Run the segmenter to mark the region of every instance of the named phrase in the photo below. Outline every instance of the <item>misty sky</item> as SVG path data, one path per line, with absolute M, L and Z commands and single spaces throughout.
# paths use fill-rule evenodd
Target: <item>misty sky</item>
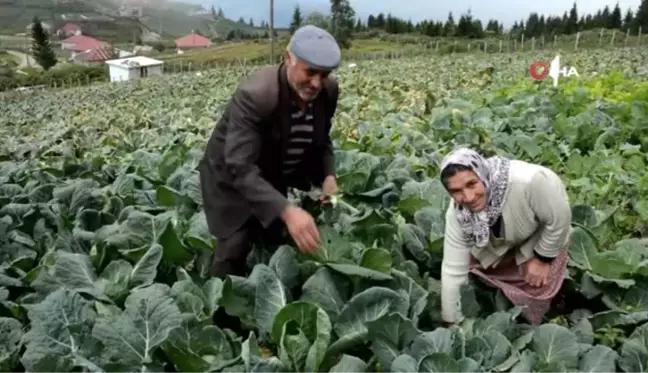
M 547 15 L 560 15 L 572 6 L 573 0 L 543 0 L 539 1 L 525 0 L 454 0 L 450 1 L 432 0 L 350 0 L 352 6 L 358 15 L 365 19 L 369 14 L 386 13 L 390 12 L 395 16 L 416 21 L 431 18 L 441 20 L 445 20 L 449 11 L 453 12 L 456 21 L 460 14 L 471 8 L 472 14 L 483 22 L 492 17 L 505 22 L 505 26 L 509 26 L 515 21 L 526 17 L 532 11 Z M 237 19 L 242 16 L 246 19 L 252 18 L 256 21 L 267 20 L 269 11 L 269 0 L 184 0 L 208 6 L 221 6 L 227 17 Z M 329 0 L 275 0 L 275 23 L 280 27 L 288 25 L 293 8 L 298 2 L 304 13 L 314 10 L 327 11 L 329 7 Z M 591 13 L 608 5 L 613 8 L 617 1 L 613 0 L 579 0 L 577 4 L 578 10 Z M 636 10 L 641 0 L 617 0 L 624 14 L 628 8 Z

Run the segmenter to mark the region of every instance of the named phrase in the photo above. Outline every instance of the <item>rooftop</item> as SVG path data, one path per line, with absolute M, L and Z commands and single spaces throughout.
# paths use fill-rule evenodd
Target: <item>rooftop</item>
M 115 52 L 111 47 L 107 46 L 103 46 L 80 53 L 75 56 L 74 60 L 78 61 L 93 62 L 97 62 L 109 60 L 115 56 Z
M 206 47 L 211 46 L 212 43 L 210 39 L 200 35 L 193 32 L 192 33 L 177 39 L 176 39 L 175 43 L 176 47 Z
M 163 61 L 158 60 L 143 56 L 137 56 L 125 58 L 106 61 L 107 64 L 114 66 L 130 68 L 146 67 L 150 66 L 154 66 L 163 64 Z
M 102 47 L 108 44 L 91 37 L 84 35 L 74 35 L 62 41 L 63 44 L 72 44 L 71 50 L 79 52 L 83 52 L 88 50 L 97 48 Z

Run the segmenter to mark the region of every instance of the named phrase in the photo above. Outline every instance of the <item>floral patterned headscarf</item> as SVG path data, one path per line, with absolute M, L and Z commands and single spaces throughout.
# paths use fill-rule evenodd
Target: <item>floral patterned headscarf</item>
M 483 248 L 487 246 L 490 236 L 489 229 L 497 220 L 501 213 L 510 178 L 509 172 L 510 166 L 510 160 L 504 157 L 496 156 L 486 159 L 472 149 L 461 148 L 454 151 L 443 160 L 441 170 L 452 164 L 462 165 L 470 168 L 480 179 L 484 183 L 487 195 L 487 204 L 485 210 L 475 213 L 453 201 L 457 218 L 466 237 L 475 243 L 478 248 Z

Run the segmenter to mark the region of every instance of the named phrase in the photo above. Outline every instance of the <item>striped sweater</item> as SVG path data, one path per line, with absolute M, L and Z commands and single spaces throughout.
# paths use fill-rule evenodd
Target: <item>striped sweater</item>
M 309 102 L 303 111 L 297 103 L 293 102 L 291 115 L 292 121 L 289 142 L 282 167 L 283 174 L 289 181 L 298 177 L 297 171 L 301 164 L 306 150 L 313 143 L 313 132 L 315 123 L 314 118 L 313 103 Z

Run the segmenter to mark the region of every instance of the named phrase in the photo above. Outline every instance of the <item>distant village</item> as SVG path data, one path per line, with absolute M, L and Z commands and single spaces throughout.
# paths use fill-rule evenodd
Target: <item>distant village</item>
M 134 45 L 132 49 L 128 50 L 114 46 L 112 43 L 85 34 L 82 27 L 72 22 L 66 23 L 54 31 L 52 25 L 46 22 L 42 22 L 43 27 L 50 35 L 55 36 L 60 39 L 61 54 L 67 58 L 68 62 L 72 63 L 89 65 L 96 64 L 100 64 L 111 59 L 128 57 L 139 54 L 145 54 L 153 51 L 153 47 L 149 45 Z M 193 32 L 184 36 L 177 38 L 174 43 L 178 54 L 186 51 L 201 48 L 209 48 L 213 44 L 211 40 L 197 33 Z M 142 36 L 142 42 L 155 43 L 160 37 L 156 34 L 150 32 Z M 31 28 L 31 23 L 27 28 Z
M 184 56 L 176 59 L 175 55 L 189 54 L 185 57 L 190 60 L 195 54 L 189 51 L 221 48 L 223 42 L 268 37 L 259 33 L 245 31 L 253 25 L 242 20 L 235 22 L 225 18 L 220 9 L 205 10 L 202 6 L 190 7 L 180 12 L 201 20 L 225 20 L 225 26 L 217 31 L 212 25 L 205 34 L 202 21 L 187 24 L 182 31 L 170 32 L 162 27 L 164 22 L 169 22 L 172 28 L 178 24 L 157 15 L 146 14 L 151 12 L 151 0 L 121 0 L 121 6 L 108 8 L 105 4 L 83 0 L 53 0 L 60 4 L 77 9 L 54 14 L 53 18 L 38 21 L 49 38 L 50 49 L 56 54 L 56 68 L 49 67 L 44 70 L 50 74 L 40 74 L 38 69 L 28 69 L 40 65 L 32 53 L 33 46 L 32 23 L 17 28 L 15 34 L 0 36 L 0 51 L 13 56 L 13 65 L 0 66 L 0 91 L 16 87 L 69 84 L 65 79 L 65 74 L 69 75 L 71 80 L 81 80 L 86 83 L 99 77 L 97 69 L 64 69 L 64 65 L 83 67 L 107 67 L 106 73 L 110 76 L 110 81 L 132 80 L 162 74 L 164 63 L 173 60 L 171 66 L 183 68 Z M 180 32 L 191 31 L 180 37 Z M 160 27 L 152 25 L 157 23 L 159 18 Z M 229 31 L 222 35 L 221 29 Z

